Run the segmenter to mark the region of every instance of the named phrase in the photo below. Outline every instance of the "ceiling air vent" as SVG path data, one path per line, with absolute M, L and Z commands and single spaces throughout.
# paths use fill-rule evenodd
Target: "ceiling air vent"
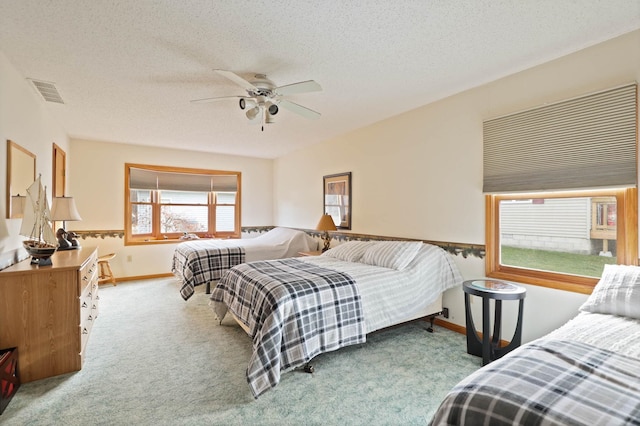
M 64 104 L 64 102 L 54 84 L 54 83 L 47 82 L 31 79 L 27 79 L 32 82 L 34 86 L 46 102 L 53 102 L 57 103 Z

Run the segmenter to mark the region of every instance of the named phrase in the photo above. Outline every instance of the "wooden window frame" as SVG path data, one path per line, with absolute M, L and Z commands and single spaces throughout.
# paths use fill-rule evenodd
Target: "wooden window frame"
M 499 206 L 500 201 L 506 199 L 531 198 L 554 198 L 615 196 L 617 204 L 617 260 L 619 264 L 638 265 L 638 207 L 637 188 L 618 189 L 591 191 L 581 191 L 545 193 L 541 192 L 522 194 L 494 194 L 486 195 L 485 215 L 486 229 L 486 253 L 485 264 L 487 277 L 512 281 L 585 294 L 590 294 L 599 280 L 595 278 L 500 265 L 500 249 Z
M 208 192 L 208 231 L 195 233 L 201 238 L 241 238 L 241 172 L 162 166 L 125 163 L 125 213 L 125 236 L 125 245 L 137 245 L 181 242 L 182 233 L 160 233 L 161 224 L 160 215 L 162 205 L 168 205 L 162 203 L 159 190 L 151 190 L 151 202 L 137 204 L 151 204 L 152 214 L 152 232 L 148 234 L 133 234 L 131 217 L 132 205 L 130 198 L 130 168 L 136 168 L 161 172 L 207 175 L 237 175 L 237 187 L 234 217 L 235 229 L 231 232 L 215 232 L 215 212 L 218 204 L 214 192 Z

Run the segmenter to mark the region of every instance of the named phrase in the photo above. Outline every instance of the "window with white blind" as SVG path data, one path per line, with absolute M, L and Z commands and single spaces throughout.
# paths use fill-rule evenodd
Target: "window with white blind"
M 180 168 L 137 164 L 125 164 L 126 183 L 125 188 L 125 244 L 132 244 L 175 240 L 190 234 L 201 238 L 212 237 L 240 237 L 240 172 Z
M 484 191 L 486 195 L 486 276 L 579 292 L 590 293 L 607 263 L 638 264 L 637 187 L 637 84 L 630 84 L 612 89 L 486 121 L 484 125 Z

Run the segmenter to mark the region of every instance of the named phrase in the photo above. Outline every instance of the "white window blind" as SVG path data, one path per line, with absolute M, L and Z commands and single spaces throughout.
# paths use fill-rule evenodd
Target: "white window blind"
M 635 83 L 581 97 L 486 121 L 483 126 L 484 150 L 484 175 L 483 192 L 494 193 L 611 187 L 636 186 L 637 175 L 637 86 Z
M 170 172 L 166 172 L 147 169 L 133 168 L 130 168 L 130 189 L 136 189 L 186 191 L 200 191 L 204 192 L 219 191 L 233 192 L 238 190 L 238 179 L 236 174 L 222 175 L 210 175 Z

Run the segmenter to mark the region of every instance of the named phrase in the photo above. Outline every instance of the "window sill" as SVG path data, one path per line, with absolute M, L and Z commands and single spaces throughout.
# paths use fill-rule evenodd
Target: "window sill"
M 170 244 L 174 244 L 179 243 L 192 241 L 211 240 L 222 240 L 239 239 L 238 237 L 228 236 L 230 237 L 224 236 L 226 237 L 202 237 L 195 239 L 168 238 L 162 239 L 131 239 L 125 240 L 125 246 L 140 245 Z
M 184 242 L 185 240 L 175 239 L 169 238 L 167 239 L 151 239 L 131 240 L 125 241 L 125 245 L 142 245 L 163 244 L 172 244 Z
M 593 278 L 576 276 L 570 278 L 571 280 L 556 279 L 548 276 L 543 272 L 532 272 L 525 274 L 497 271 L 487 273 L 487 277 L 533 285 L 571 292 L 586 294 L 591 294 L 595 285 L 599 279 Z

